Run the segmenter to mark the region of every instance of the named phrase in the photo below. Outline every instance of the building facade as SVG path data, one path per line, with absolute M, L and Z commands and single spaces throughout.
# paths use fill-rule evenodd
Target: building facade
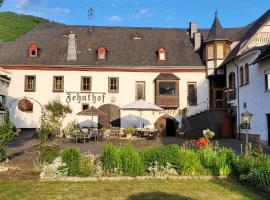
M 107 113 L 108 117 L 94 117 L 94 123 L 105 128 L 116 126 L 122 127 L 139 126 L 139 113 L 134 111 L 130 112 L 119 110 L 122 106 L 139 99 L 143 99 L 151 103 L 157 104 L 165 110 L 158 112 L 143 112 L 143 126 L 153 128 L 165 125 L 167 132 L 175 133 L 175 129 L 182 126 L 181 121 L 181 110 L 187 107 L 189 116 L 195 115 L 206 110 L 220 110 L 227 113 L 228 107 L 231 114 L 236 117 L 235 124 L 240 125 L 240 106 L 244 101 L 248 105 L 254 104 L 249 102 L 249 96 L 245 96 L 244 87 L 238 88 L 236 67 L 232 66 L 236 57 L 239 62 L 246 62 L 250 64 L 259 56 L 262 47 L 269 44 L 268 28 L 269 10 L 253 24 L 240 28 L 223 28 L 216 13 L 211 29 L 199 29 L 195 22 L 191 22 L 188 29 L 109 27 L 68 26 L 64 25 L 42 26 L 31 31 L 13 43 L 0 43 L 0 66 L 12 73 L 8 97 L 8 106 L 12 120 L 18 128 L 34 128 L 39 126 L 39 118 L 41 114 L 41 107 L 54 99 L 60 99 L 64 104 L 69 104 L 73 111 L 66 119 L 64 123 L 75 119 L 83 126 L 88 126 L 92 122 L 86 117 L 80 117 L 75 114 L 92 105 Z M 265 124 L 259 125 L 261 121 L 254 118 L 254 126 L 262 127 L 254 131 L 261 135 L 264 141 L 268 140 Z M 20 101 L 28 99 L 33 105 L 32 109 L 27 112 L 22 112 L 18 105 Z M 260 76 L 249 72 L 249 79 L 250 85 L 245 87 L 249 92 L 255 88 L 251 83 Z M 262 63 L 256 63 L 252 69 L 268 70 L 266 62 Z M 257 105 L 267 106 L 268 94 Z M 230 88 L 233 81 L 229 81 L 229 75 L 234 70 L 234 88 Z M 247 50 L 239 53 L 244 45 L 248 46 Z M 257 35 L 257 39 L 251 36 L 251 32 Z M 265 30 L 257 33 L 250 30 Z M 260 40 L 262 45 L 253 45 Z M 236 87 L 239 92 L 239 99 L 236 93 Z M 230 98 L 235 93 L 235 99 Z M 265 67 L 260 67 L 256 65 L 265 65 Z

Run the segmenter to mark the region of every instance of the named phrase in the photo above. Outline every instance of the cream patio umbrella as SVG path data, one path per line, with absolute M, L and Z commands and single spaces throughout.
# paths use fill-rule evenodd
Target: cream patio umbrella
M 142 128 L 141 125 L 142 112 L 145 111 L 157 111 L 164 110 L 158 106 L 154 104 L 152 104 L 141 99 L 139 100 L 138 100 L 134 102 L 128 104 L 120 108 L 122 110 L 130 110 L 139 111 L 140 113 L 140 128 Z

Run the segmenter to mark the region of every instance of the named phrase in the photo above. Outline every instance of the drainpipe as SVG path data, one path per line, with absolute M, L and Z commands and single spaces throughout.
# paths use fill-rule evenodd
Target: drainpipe
M 235 67 L 236 67 L 236 71 L 237 75 L 236 74 L 237 82 L 237 124 L 238 138 L 240 141 L 240 126 L 239 128 L 240 122 L 240 105 L 239 90 L 239 84 L 240 86 L 239 77 L 239 66 L 233 62 L 232 62 Z

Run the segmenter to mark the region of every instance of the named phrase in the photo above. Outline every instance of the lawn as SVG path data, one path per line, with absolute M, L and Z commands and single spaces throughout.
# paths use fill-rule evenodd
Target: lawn
M 215 179 L 211 180 L 147 180 L 125 181 L 116 181 L 84 182 L 44 182 L 36 180 L 0 180 L 0 199 L 5 200 L 18 199 L 22 200 L 27 199 L 40 199 L 44 200 L 51 199 L 73 199 L 71 200 L 80 199 L 87 199 L 92 200 L 101 199 L 110 200 L 108 199 L 125 200 L 146 200 L 144 199 L 163 200 L 167 199 L 174 200 L 178 200 L 185 199 L 189 200 L 202 199 L 212 200 L 221 199 L 228 199 L 232 200 L 237 199 L 254 199 L 258 200 L 263 199 L 260 195 L 259 197 L 252 188 L 240 185 L 233 180 L 220 180 Z

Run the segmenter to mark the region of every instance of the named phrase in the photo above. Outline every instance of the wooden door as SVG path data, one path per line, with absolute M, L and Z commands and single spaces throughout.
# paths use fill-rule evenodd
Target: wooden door
M 113 127 L 120 127 L 120 108 L 115 105 L 109 104 L 105 104 L 101 106 L 100 105 L 99 109 L 107 114 L 107 116 L 99 116 L 98 119 L 99 126 L 103 128 L 108 128 L 106 129 Z
M 155 126 L 155 128 L 159 130 L 160 135 L 164 137 L 165 135 L 166 137 L 166 118 L 161 118 L 163 119 L 158 120 Z

